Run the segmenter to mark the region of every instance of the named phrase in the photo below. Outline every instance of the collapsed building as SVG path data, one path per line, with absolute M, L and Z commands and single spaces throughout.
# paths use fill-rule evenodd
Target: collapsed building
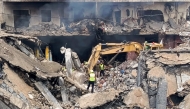
M 145 41 L 152 42 L 160 42 L 161 39 L 164 39 L 164 48 L 173 48 L 181 43 L 179 36 L 188 35 L 189 21 L 189 5 L 188 1 L 178 2 L 173 1 L 159 2 L 159 0 L 155 1 L 148 2 L 138 1 L 139 0 L 125 2 L 121 1 L 113 2 L 111 0 L 106 2 L 83 1 L 63 1 L 65 2 L 49 0 L 51 1 L 42 0 L 38 1 L 32 0 L 26 1 L 12 0 L 14 1 L 8 0 L 9 1 L 4 0 L 1 4 L 2 12 L 1 17 L 3 26 L 9 33 L 18 33 L 26 35 L 35 36 L 41 39 L 43 43 L 42 48 L 45 48 L 46 45 L 50 45 L 53 52 L 52 53 L 54 60 L 58 61 L 62 61 L 62 55 L 58 52 L 60 47 L 65 45 L 78 53 L 82 60 L 87 60 L 87 58 L 83 57 L 83 53 L 90 54 L 91 50 L 93 46 L 100 42 L 113 42 L 132 41 L 136 41 L 141 43 Z M 73 46 L 72 42 L 77 42 L 77 48 Z M 82 41 L 87 40 L 85 44 Z M 53 37 L 55 36 L 61 36 L 59 37 Z M 66 36 L 68 37 L 61 37 Z
M 0 3 L 0 21 L 1 25 L 0 42 L 1 48 L 0 61 L 4 63 L 1 73 L 8 76 L 0 79 L 0 108 L 20 108 L 24 109 L 37 108 L 51 109 L 90 108 L 103 108 L 107 109 L 118 108 L 154 108 L 158 109 L 173 108 L 189 108 L 189 62 L 189 30 L 190 26 L 189 17 L 190 13 L 189 9 L 190 5 L 189 1 L 180 2 L 176 0 L 168 0 L 160 2 L 159 0 L 146 1 L 136 0 L 117 0 L 117 2 L 112 0 L 100 1 L 88 0 L 84 1 L 66 0 L 68 1 L 52 0 L 2 0 Z M 115 65 L 110 65 L 106 70 L 106 77 L 103 79 L 98 79 L 95 88 L 95 94 L 87 93 L 86 88 L 87 77 L 81 66 L 80 62 L 75 60 L 79 57 L 81 61 L 86 61 L 90 56 L 92 48 L 99 43 L 106 43 L 111 42 L 115 43 L 135 41 L 141 43 L 146 41 L 150 43 L 155 42 L 159 43 L 163 39 L 164 50 L 143 51 L 138 55 L 134 52 L 122 53 L 118 55 L 116 60 L 126 61 L 122 63 L 115 62 Z M 44 53 L 46 50 L 46 46 L 50 48 L 52 55 L 52 59 L 45 59 Z M 65 54 L 60 53 L 60 47 L 67 48 Z M 36 57 L 36 47 L 40 50 L 40 57 Z M 113 55 L 102 57 L 109 60 Z M 67 67 L 67 70 L 64 70 L 63 65 Z M 73 66 L 76 70 L 72 71 Z M 54 60 L 50 63 L 48 60 Z M 121 69 L 124 70 L 121 74 Z

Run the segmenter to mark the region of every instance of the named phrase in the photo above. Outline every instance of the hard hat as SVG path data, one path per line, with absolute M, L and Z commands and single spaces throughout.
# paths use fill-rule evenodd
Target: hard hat
M 90 70 L 90 72 L 93 72 L 93 70 Z

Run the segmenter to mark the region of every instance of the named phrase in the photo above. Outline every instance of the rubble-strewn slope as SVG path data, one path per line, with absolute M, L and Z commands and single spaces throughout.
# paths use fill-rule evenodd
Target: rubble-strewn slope
M 4 40 L 0 40 L 0 57 L 2 58 L 10 64 L 16 67 L 18 67 L 28 72 L 34 73 L 36 72 L 38 76 L 43 78 L 56 76 L 60 76 L 60 74 L 56 73 L 55 72 L 61 69 L 61 65 L 57 63 L 53 62 L 41 62 L 28 57 L 28 56 L 11 46 L 4 42 Z

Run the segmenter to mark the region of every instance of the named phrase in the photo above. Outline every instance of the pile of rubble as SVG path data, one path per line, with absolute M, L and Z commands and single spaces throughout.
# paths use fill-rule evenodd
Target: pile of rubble
M 185 49 L 180 49 L 153 51 L 142 51 L 137 59 L 138 60 L 129 60 L 114 66 L 108 66 L 105 71 L 105 77 L 98 77 L 98 78 L 95 84 L 95 93 L 88 93 L 86 81 L 87 81 L 87 76 L 83 70 L 79 59 L 76 53 L 69 48 L 62 47 L 60 51 L 65 54 L 65 59 L 66 69 L 60 64 L 55 62 L 43 61 L 37 59 L 31 49 L 26 45 L 22 44 L 21 39 L 27 39 L 32 41 L 37 44 L 39 40 L 30 36 L 15 35 L 2 33 L 0 41 L 0 62 L 5 64 L 4 66 L 0 66 L 0 108 L 6 107 L 7 108 L 29 109 L 33 108 L 52 109 L 90 108 L 108 108 L 112 109 L 117 108 L 141 108 L 139 109 L 150 108 L 164 109 L 169 108 L 180 108 L 189 109 L 190 81 L 190 51 Z M 78 28 L 79 25 L 72 25 L 71 28 Z M 1 74 L 6 74 L 5 78 L 1 78 Z M 174 99 L 182 98 L 177 103 Z M 188 37 L 182 38 L 185 42 Z M 83 23 L 89 23 L 84 21 Z
M 190 37 L 188 36 L 181 36 L 180 38 L 184 43 L 181 44 L 174 49 L 183 50 L 190 50 Z
M 114 68 L 113 67 L 111 68 L 107 71 L 106 72 L 106 76 L 103 78 L 99 78 L 97 82 L 97 87 L 95 87 L 96 90 L 94 91 L 104 91 L 114 88 L 112 89 L 123 91 L 121 92 L 127 91 L 127 92 L 133 89 L 136 85 L 137 68 L 138 65 L 136 61 L 128 61 L 124 62 L 120 65 Z
M 85 34 L 83 35 L 87 34 L 91 34 L 95 29 L 95 24 L 94 20 L 90 19 L 85 19 L 77 22 L 73 22 L 68 24 L 66 23 L 62 23 L 62 25 L 60 26 L 57 25 L 52 23 L 41 23 L 37 25 L 32 26 L 27 28 L 17 28 L 17 32 L 19 32 L 25 35 L 36 36 L 57 36 L 72 35 Z

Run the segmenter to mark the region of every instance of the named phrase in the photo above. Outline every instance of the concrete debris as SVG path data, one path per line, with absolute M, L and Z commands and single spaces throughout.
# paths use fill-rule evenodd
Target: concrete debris
M 119 64 L 109 65 L 105 67 L 105 76 L 101 77 L 97 74 L 94 90 L 94 93 L 90 93 L 86 90 L 88 78 L 83 68 L 85 65 L 81 64 L 80 60 L 77 54 L 69 48 L 62 47 L 60 50 L 63 55 L 65 52 L 65 66 L 63 66 L 58 63 L 41 61 L 35 57 L 33 50 L 21 41 L 22 37 L 26 39 L 31 37 L 17 36 L 9 36 L 0 39 L 0 62 L 6 63 L 0 67 L 0 73 L 8 75 L 0 79 L 0 107 L 28 109 L 33 108 L 57 109 L 86 108 L 147 108 L 166 109 L 168 103 L 167 99 L 172 98 L 171 96 L 185 97 L 184 101 L 180 103 L 180 105 L 174 103 L 174 105 L 183 108 L 188 107 L 188 103 L 190 91 L 190 59 L 189 50 L 183 48 L 189 47 L 189 38 L 183 36 L 182 40 L 186 43 L 177 48 L 170 50 L 169 49 L 165 50 L 142 51 L 137 59 L 138 60 L 128 60 Z M 41 32 L 43 34 L 49 34 L 49 32 L 57 34 L 70 32 L 70 34 L 80 33 L 81 34 L 90 34 L 95 26 L 94 20 L 87 19 L 78 22 L 62 25 L 62 31 L 51 32 L 61 28 L 53 24 L 41 24 L 39 29 L 38 26 L 26 29 L 21 30 L 26 32 L 23 34 L 30 34 L 29 30 L 37 31 L 36 35 Z M 138 29 L 139 25 L 135 19 L 129 18 L 123 22 L 122 26 L 117 24 L 107 23 L 101 20 L 98 21 L 99 32 L 111 34 L 114 33 L 123 33 L 133 31 L 134 28 Z M 168 25 L 164 22 L 151 21 L 145 24 L 141 24 L 141 27 L 146 26 L 147 30 L 161 32 L 168 30 Z M 168 22 L 172 28 L 178 29 L 177 24 L 175 24 L 174 20 L 170 19 Z M 30 38 L 38 45 L 35 38 Z M 184 40 L 188 38 L 188 41 Z
M 149 22 L 151 23 L 147 23 L 149 24 L 149 28 L 153 30 L 158 32 L 162 30 L 163 24 L 163 22 Z
M 178 27 L 178 26 L 174 21 L 174 19 L 170 19 L 172 18 L 168 19 L 168 21 L 170 25 L 173 29 L 177 29 Z
M 136 106 L 136 107 L 143 108 L 149 108 L 149 99 L 147 94 L 139 87 L 138 87 L 134 89 L 130 92 L 124 97 L 124 103 L 128 106 L 126 107 L 131 107 L 132 108 Z
M 41 78 L 54 77 L 61 76 L 60 74 L 56 73 L 55 72 L 59 70 L 60 68 L 61 70 L 61 65 L 57 63 L 53 62 L 49 63 L 50 62 L 40 62 L 39 60 L 35 60 L 31 58 L 27 58 L 29 57 L 23 53 L 19 51 L 15 48 L 12 46 L 8 45 L 5 41 L 1 39 L 0 42 L 1 46 L 0 51 L 1 51 L 0 56 L 3 60 L 5 60 L 10 64 L 13 66 L 18 67 L 26 71 L 26 72 L 30 72 L 31 73 L 36 72 L 36 75 Z
M 24 34 L 24 35 L 37 36 L 43 36 L 52 35 L 56 36 L 71 35 L 85 34 L 89 34 L 92 33 L 95 27 L 95 24 L 93 19 L 85 19 L 83 20 L 82 20 L 78 22 L 72 22 L 68 24 L 69 23 L 62 23 L 62 26 L 61 27 L 55 24 L 51 23 L 41 23 L 37 25 L 31 27 L 25 28 L 17 28 L 17 32 L 20 32 Z
M 101 92 L 91 93 L 81 96 L 78 101 L 80 109 L 81 108 L 92 108 L 103 105 L 104 104 L 108 102 L 113 101 L 118 95 L 119 97 L 119 91 L 115 90 L 110 90 L 106 92 Z
M 190 103 L 190 94 L 189 94 L 184 98 L 183 102 L 180 103 L 179 106 L 180 109 L 189 109 L 190 105 L 189 101 Z
M 150 78 L 161 78 L 165 76 L 165 72 L 162 67 L 155 67 L 153 68 L 149 71 L 147 75 L 149 79 Z
M 53 104 L 53 108 L 58 109 L 63 109 L 58 102 L 51 93 L 43 84 L 44 83 L 38 82 L 36 83 L 35 84 L 35 85 L 40 91 L 43 95 L 49 102 L 52 106 Z

